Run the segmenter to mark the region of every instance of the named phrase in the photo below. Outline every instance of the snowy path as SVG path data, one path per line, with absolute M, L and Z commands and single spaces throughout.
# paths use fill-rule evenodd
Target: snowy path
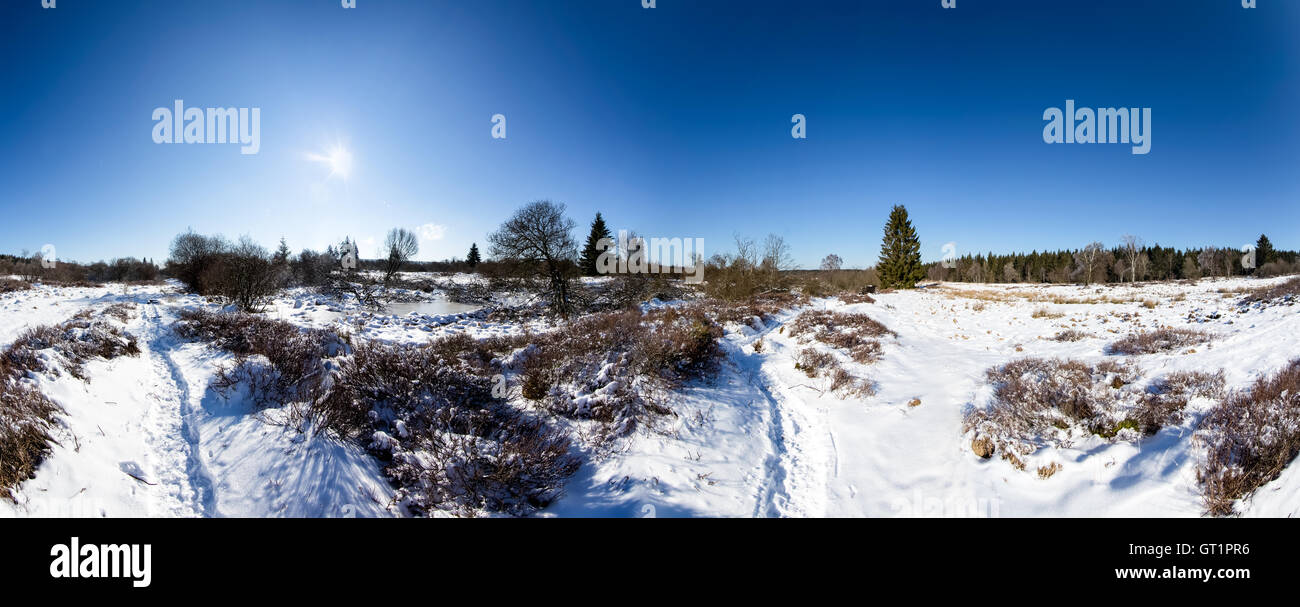
M 199 453 L 200 438 L 193 422 L 193 405 L 191 391 L 183 374 L 168 352 L 177 345 L 169 327 L 172 319 L 163 317 L 157 305 L 150 305 L 142 311 L 141 351 L 154 368 L 155 389 L 149 394 L 151 403 L 145 427 L 146 438 L 153 452 L 157 478 L 167 491 L 169 514 L 177 516 L 211 516 L 214 512 L 214 497 L 211 478 Z

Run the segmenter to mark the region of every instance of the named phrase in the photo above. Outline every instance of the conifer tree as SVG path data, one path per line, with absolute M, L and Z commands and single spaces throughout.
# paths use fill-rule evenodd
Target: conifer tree
M 1256 267 L 1260 267 L 1275 260 L 1275 249 L 1266 235 L 1261 234 L 1256 244 L 1255 250 L 1256 258 Z
M 471 270 L 475 269 L 477 265 L 481 262 L 481 256 L 476 244 L 477 243 L 472 243 L 468 254 L 466 260 L 467 265 L 469 266 Z
M 919 238 L 910 222 L 906 209 L 901 205 L 896 205 L 892 209 L 885 229 L 877 271 L 883 288 L 911 288 L 926 275 L 921 262 Z
M 588 276 L 598 276 L 597 261 L 601 253 L 597 246 L 598 242 L 605 238 L 613 238 L 601 215 L 598 211 L 593 222 L 579 261 L 580 266 L 584 274 Z

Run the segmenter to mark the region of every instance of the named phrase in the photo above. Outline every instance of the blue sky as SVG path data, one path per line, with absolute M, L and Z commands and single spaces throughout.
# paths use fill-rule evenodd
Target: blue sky
M 356 237 L 369 257 L 389 227 L 426 227 L 420 259 L 461 257 L 519 205 L 542 197 L 566 203 L 582 237 L 594 212 L 647 236 L 704 238 L 708 251 L 730 248 L 733 235 L 784 235 L 801 265 L 811 268 L 832 251 L 854 267 L 873 264 L 890 205 L 907 205 L 929 261 L 940 258 L 942 244 L 955 241 L 959 253 L 1072 247 L 1133 233 L 1168 246 L 1241 245 L 1266 232 L 1278 247 L 1300 249 L 1300 113 L 1300 2 L 1269 0 L 1244 10 L 1238 0 L 961 0 L 949 11 L 936 0 L 766 2 L 661 0 L 644 10 L 639 0 L 465 1 L 358 0 L 356 9 L 343 9 L 337 0 L 136 1 L 60 0 L 49 10 L 37 0 L 6 0 L 0 4 L 0 133 L 0 251 L 15 253 L 53 243 L 62 259 L 91 260 L 128 255 L 164 259 L 171 237 L 184 230 L 252 237 L 271 248 L 282 235 L 294 250 Z M 1127 145 L 1046 145 L 1042 113 L 1068 99 L 1083 107 L 1152 107 L 1152 148 L 1135 156 Z M 242 156 L 237 145 L 154 144 L 152 111 L 177 99 L 189 106 L 261 108 L 260 153 Z M 346 179 L 312 158 L 341 145 L 353 159 Z M 807 116 L 807 140 L 790 137 L 792 114 Z M 507 139 L 491 138 L 492 115 L 506 115 Z

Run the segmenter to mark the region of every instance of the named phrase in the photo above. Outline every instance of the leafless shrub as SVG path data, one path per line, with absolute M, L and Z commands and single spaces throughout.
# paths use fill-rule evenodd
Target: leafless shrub
M 555 331 L 534 337 L 532 345 L 520 354 L 523 396 L 541 401 L 544 407 L 558 415 L 601 422 L 600 440 L 624 436 L 656 416 L 673 414 L 671 408 L 666 405 L 664 395 L 685 381 L 704 377 L 715 368 L 721 355 L 717 340 L 722 334 L 722 329 L 697 308 L 682 310 L 667 308 L 643 314 L 633 311 L 591 314 L 568 324 Z
M 1212 338 L 1208 333 L 1192 329 L 1180 328 L 1165 328 L 1157 330 L 1132 334 L 1114 342 L 1107 347 L 1107 354 L 1139 355 L 1163 352 L 1208 342 Z
M 223 394 L 240 385 L 246 385 L 254 402 L 260 406 L 268 406 L 312 401 L 320 392 L 327 373 L 324 359 L 344 354 L 348 347 L 337 334 L 327 330 L 299 328 L 293 324 L 250 314 L 196 310 L 183 311 L 174 329 L 180 337 L 207 342 L 237 355 L 233 365 L 220 367 L 211 385 Z
M 492 395 L 493 359 L 519 344 L 509 339 L 479 341 L 462 334 L 440 338 L 418 348 L 364 341 L 349 350 L 342 339 L 330 331 L 303 330 L 286 323 L 247 314 L 187 312 L 176 328 L 181 335 L 206 341 L 240 355 L 238 364 L 219 373 L 214 384 L 219 390 L 245 385 L 264 403 L 305 405 L 302 418 L 315 428 L 333 431 L 339 437 L 358 441 L 387 463 L 385 471 L 405 506 L 419 513 L 441 510 L 468 516 L 483 511 L 526 514 L 558 496 L 564 480 L 580 463 L 570 452 L 570 439 L 559 429 L 519 411 Z
M 13 368 L 33 372 L 48 372 L 57 373 L 57 369 L 49 368 L 38 354 L 44 350 L 52 350 L 59 358 L 62 368 L 75 378 L 84 379 L 84 364 L 93 358 L 112 359 L 121 356 L 134 356 L 140 352 L 136 338 L 113 325 L 101 317 L 96 318 L 86 314 L 74 318 L 60 325 L 38 327 L 24 331 L 3 354 L 4 360 Z
M 875 300 L 869 295 L 864 293 L 848 292 L 844 292 L 836 296 L 842 303 L 846 304 L 875 303 Z
M 1258 303 L 1271 304 L 1294 302 L 1300 298 L 1300 276 L 1269 287 L 1256 289 L 1240 301 L 1240 305 L 1249 305 Z
M 1091 334 L 1076 330 L 1062 330 L 1052 337 L 1052 340 L 1059 342 L 1074 342 L 1093 337 Z
M 1202 421 L 1197 437 L 1206 447 L 1206 455 L 1198 468 L 1197 474 L 1207 512 L 1218 516 L 1233 515 L 1235 501 L 1247 497 L 1259 488 L 1278 477 L 1286 466 L 1300 454 L 1300 359 L 1296 359 L 1273 375 L 1261 377 L 1249 389 L 1229 395 Z
M 1162 427 L 1183 423 L 1183 411 L 1192 397 L 1215 399 L 1222 398 L 1225 380 L 1222 370 L 1214 373 L 1200 372 L 1176 372 L 1151 383 L 1142 397 L 1132 415 L 1143 433 L 1149 435 L 1156 433 Z
M 895 334 L 883 325 L 864 314 L 836 312 L 825 310 L 813 310 L 802 313 L 789 324 L 791 337 L 799 338 L 806 335 L 815 340 L 844 350 L 857 362 L 864 364 L 870 364 L 879 360 L 884 350 L 876 338 Z
M 32 288 L 32 284 L 26 281 L 4 278 L 0 280 L 0 294 L 28 290 Z
M 6 497 L 11 497 L 10 490 L 32 477 L 54 441 L 50 433 L 54 418 L 62 409 L 38 390 L 29 378 L 35 373 L 58 373 L 57 369 L 46 364 L 51 360 L 57 361 L 70 375 L 84 380 L 84 364 L 95 357 L 108 359 L 139 354 L 136 339 L 115 327 L 104 318 L 87 311 L 60 325 L 34 328 L 23 333 L 0 354 L 0 489 Z M 110 316 L 118 316 L 115 309 Z
M 803 348 L 796 359 L 795 368 L 805 373 L 808 377 L 813 378 L 827 373 L 828 369 L 839 369 L 840 367 L 832 354 L 813 348 Z
M 999 451 L 1029 455 L 1041 445 L 1060 444 L 1067 439 L 1070 428 L 1083 428 L 1109 438 L 1117 435 L 1126 413 L 1119 405 L 1124 387 L 1133 381 L 1136 374 L 1132 368 L 1112 361 L 1095 367 L 1076 360 L 1024 358 L 989 370 L 986 375 L 994 390 L 992 402 L 987 408 L 976 408 L 967 413 L 964 420 L 965 431 L 993 440 Z
M 711 298 L 700 301 L 692 305 L 693 309 L 699 310 L 715 322 L 721 324 L 734 323 L 751 324 L 755 318 L 764 325 L 782 311 L 807 302 L 806 298 L 788 293 L 767 293 L 762 295 L 743 299 L 730 300 Z

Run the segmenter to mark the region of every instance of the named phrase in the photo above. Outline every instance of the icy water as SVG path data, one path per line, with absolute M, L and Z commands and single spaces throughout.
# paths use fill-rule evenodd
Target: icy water
M 384 313 L 399 316 L 404 316 L 413 312 L 425 315 L 433 316 L 473 312 L 478 310 L 483 306 L 440 300 L 434 301 L 406 302 L 391 303 L 384 307 Z

